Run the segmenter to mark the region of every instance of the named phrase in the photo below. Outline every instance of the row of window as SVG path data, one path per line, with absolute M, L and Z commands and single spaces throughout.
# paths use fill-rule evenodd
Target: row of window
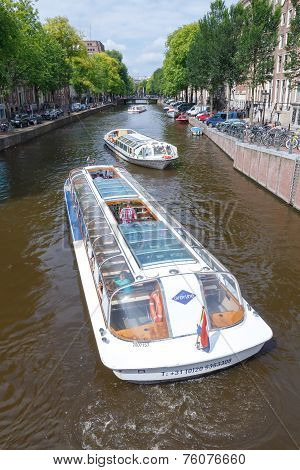
M 300 126 L 300 106 L 298 107 L 293 107 L 292 122 L 293 125 Z
M 131 148 L 127 146 L 127 145 L 122 142 L 118 140 L 117 139 L 116 145 L 125 151 L 129 153 L 130 152 L 131 154 Z
M 285 12 L 282 13 L 281 18 L 281 26 L 289 26 L 292 18 L 293 16 L 293 9 L 289 9 L 287 13 Z

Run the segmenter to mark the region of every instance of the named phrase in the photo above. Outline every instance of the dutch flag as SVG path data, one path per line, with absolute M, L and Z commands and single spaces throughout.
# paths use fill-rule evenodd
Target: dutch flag
M 205 351 L 205 352 L 209 352 L 210 350 L 210 344 L 207 326 L 207 319 L 205 309 L 203 305 L 202 310 L 200 322 L 197 326 L 197 340 L 196 345 L 197 349 L 201 349 Z

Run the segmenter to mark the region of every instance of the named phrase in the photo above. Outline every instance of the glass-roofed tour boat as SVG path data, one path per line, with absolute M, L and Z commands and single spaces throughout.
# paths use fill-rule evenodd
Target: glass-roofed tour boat
M 168 213 L 138 184 L 126 170 L 111 166 L 88 166 L 71 171 L 64 187 L 65 199 L 76 257 L 97 345 L 103 364 L 113 371 L 119 379 L 140 383 L 148 383 L 190 378 L 228 367 L 246 359 L 258 352 L 272 336 L 271 329 L 242 296 L 236 278 Z
M 132 106 L 128 108 L 128 113 L 141 113 L 147 111 L 146 107 L 141 105 L 134 105 L 136 106 Z
M 119 156 L 123 159 L 131 163 L 146 167 L 158 169 L 164 169 L 171 163 L 178 158 L 177 148 L 174 146 L 165 142 L 161 142 L 140 134 L 133 130 L 129 129 L 116 129 L 107 133 L 104 137 L 105 143 Z

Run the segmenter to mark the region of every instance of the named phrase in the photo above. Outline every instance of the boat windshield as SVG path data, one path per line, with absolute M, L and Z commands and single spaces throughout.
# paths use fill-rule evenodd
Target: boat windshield
M 111 307 L 109 323 L 111 331 L 117 336 L 125 340 L 134 341 L 151 341 L 164 339 L 170 337 L 166 312 L 164 305 L 160 283 L 156 280 L 148 280 L 134 284 L 129 284 L 115 292 L 111 300 Z
M 197 274 L 198 280 L 201 286 L 211 329 L 219 329 L 233 326 L 244 320 L 244 309 L 242 305 L 242 300 L 238 285 L 233 276 L 228 273 L 210 273 L 202 274 Z

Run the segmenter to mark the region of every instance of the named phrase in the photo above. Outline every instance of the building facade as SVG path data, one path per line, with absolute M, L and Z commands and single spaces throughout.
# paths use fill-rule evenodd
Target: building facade
M 84 42 L 86 46 L 88 54 L 91 55 L 95 54 L 96 53 L 100 53 L 105 51 L 105 49 L 104 44 L 97 40 L 85 40 Z
M 262 86 L 257 87 L 254 94 L 254 110 L 255 120 L 261 120 L 263 116 L 267 121 L 280 121 L 283 126 L 291 125 L 296 127 L 300 127 L 300 76 L 298 86 L 291 88 L 290 83 L 285 74 L 287 65 L 287 53 L 286 48 L 289 30 L 291 21 L 295 13 L 291 0 L 271 0 L 274 6 L 281 5 L 281 18 L 278 33 L 278 42 L 274 54 L 274 66 L 273 79 Z M 251 99 L 251 91 L 247 83 L 236 86 L 232 93 L 231 100 L 232 105 L 239 108 L 247 108 Z M 246 7 L 251 3 L 251 0 L 242 0 L 242 4 Z

